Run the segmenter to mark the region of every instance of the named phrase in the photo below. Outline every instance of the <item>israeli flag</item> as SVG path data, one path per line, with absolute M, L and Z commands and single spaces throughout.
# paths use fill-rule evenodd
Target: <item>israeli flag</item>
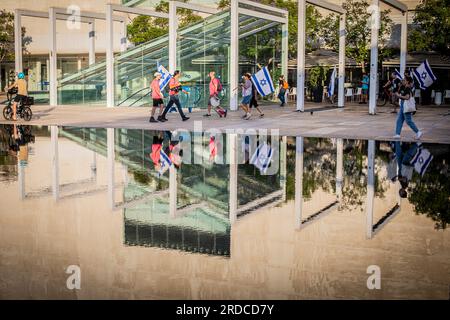
M 422 176 L 424 175 L 429 165 L 433 158 L 431 154 L 428 150 L 423 148 L 419 148 L 417 152 L 413 158 L 410 165 L 414 166 L 415 171 L 417 172 Z
M 395 69 L 394 73 L 397 79 L 402 80 L 403 80 L 403 77 L 400 72 L 396 69 Z
M 172 76 L 169 72 L 164 66 L 160 65 L 158 67 L 158 72 L 162 74 L 162 76 L 160 80 L 160 90 L 163 91 L 163 90 L 167 85 L 171 79 L 172 77 Z
M 252 157 L 250 161 L 250 164 L 252 164 L 257 168 L 259 169 L 261 174 L 265 174 L 267 171 L 272 159 L 273 153 L 273 151 L 271 147 L 265 141 L 264 143 L 259 145 Z
M 418 82 L 421 89 L 424 90 L 428 87 L 432 85 L 434 81 L 438 80 L 437 79 L 433 73 L 431 68 L 428 62 L 428 60 L 425 60 L 421 65 L 414 70 L 414 75 Z
M 266 96 L 275 92 L 273 82 L 270 75 L 267 67 L 265 67 L 253 75 L 252 76 L 252 81 L 256 88 L 258 92 L 261 96 Z
M 335 88 L 336 72 L 336 68 L 335 66 L 331 75 L 330 81 L 328 87 L 328 97 L 332 97 L 332 96 L 334 93 Z
M 160 162 L 161 166 L 159 172 L 159 176 L 161 176 L 169 169 L 172 164 L 172 162 L 168 155 L 162 150 L 160 152 Z

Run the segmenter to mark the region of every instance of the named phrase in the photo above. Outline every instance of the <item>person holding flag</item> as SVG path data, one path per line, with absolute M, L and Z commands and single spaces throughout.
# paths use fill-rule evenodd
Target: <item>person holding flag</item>
M 186 121 L 189 119 L 183 112 L 181 104 L 179 98 L 179 92 L 181 91 L 185 93 L 185 95 L 189 93 L 183 89 L 181 84 L 179 80 L 181 76 L 181 72 L 178 70 L 176 70 L 173 75 L 169 82 L 169 86 L 170 90 L 169 93 L 170 99 L 162 115 L 161 116 L 163 120 L 167 121 L 166 115 L 172 107 L 175 104 L 180 115 L 182 119 L 182 121 Z
M 161 91 L 160 84 L 160 82 L 162 78 L 162 74 L 160 72 L 156 72 L 154 75 L 154 79 L 151 84 L 151 91 L 153 103 L 153 106 L 151 112 L 151 116 L 148 122 L 155 123 L 159 121 L 161 122 L 165 122 L 165 121 L 162 117 L 163 110 L 164 106 L 163 95 Z M 154 117 L 156 110 L 159 106 L 159 114 L 157 119 L 156 121 Z
M 249 106 L 250 103 L 252 98 L 252 84 L 250 80 L 252 76 L 248 73 L 246 73 L 243 77 L 243 83 L 241 83 L 242 91 L 242 96 L 243 96 L 240 107 L 244 110 L 245 114 L 243 119 L 248 120 L 251 118 L 251 114 Z
M 406 78 L 402 80 L 403 85 L 399 91 L 396 95 L 400 100 L 400 111 L 399 111 L 396 123 L 396 130 L 394 138 L 399 139 L 402 130 L 403 124 L 405 120 L 408 125 L 416 134 L 416 139 L 418 140 L 422 137 L 423 133 L 419 130 L 413 121 L 412 116 L 415 112 L 415 101 L 411 91 L 412 78 Z

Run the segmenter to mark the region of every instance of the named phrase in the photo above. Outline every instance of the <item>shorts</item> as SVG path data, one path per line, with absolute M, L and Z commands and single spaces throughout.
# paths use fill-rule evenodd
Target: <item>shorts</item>
M 157 107 L 161 105 L 164 105 L 164 103 L 163 99 L 153 99 L 153 107 Z
M 367 95 L 368 93 L 368 89 L 362 89 L 362 93 L 363 95 Z
M 241 104 L 248 105 L 250 104 L 252 97 L 252 95 L 248 95 L 250 96 L 244 96 L 242 99 Z
M 14 99 L 14 102 L 20 103 L 18 102 L 24 103 L 25 99 L 26 101 L 27 96 L 23 95 L 21 95 L 17 94 Z

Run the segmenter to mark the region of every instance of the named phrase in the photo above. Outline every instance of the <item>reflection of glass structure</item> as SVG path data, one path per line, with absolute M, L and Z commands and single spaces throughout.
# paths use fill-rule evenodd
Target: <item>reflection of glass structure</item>
M 280 170 L 274 175 L 262 175 L 249 164 L 237 164 L 237 143 L 245 140 L 239 135 L 222 135 L 224 164 L 209 162 L 209 146 L 210 136 L 206 134 L 191 138 L 189 133 L 182 134 L 183 141 L 191 146 L 191 157 L 194 164 L 182 164 L 177 170 L 172 166 L 165 175 L 159 177 L 157 171 L 149 168 L 153 166 L 149 157 L 154 136 L 161 133 L 156 131 L 117 129 L 90 129 L 64 128 L 60 134 L 90 149 L 106 156 L 108 164 L 108 199 L 111 209 L 124 209 L 125 229 L 125 242 L 130 245 L 138 245 L 176 249 L 218 255 L 230 255 L 230 246 L 231 226 L 240 217 L 260 209 L 276 205 L 285 200 L 286 148 L 286 137 L 272 137 L 271 143 L 277 155 L 272 158 L 279 163 Z M 115 165 L 118 161 L 127 169 L 125 183 L 123 187 L 123 201 L 117 204 L 115 196 L 117 185 L 115 181 Z M 195 164 L 196 157 L 202 159 L 202 163 Z M 195 143 L 200 136 L 200 148 Z M 184 144 L 183 155 L 189 149 Z M 231 161 L 234 156 L 236 161 L 230 164 L 225 159 Z

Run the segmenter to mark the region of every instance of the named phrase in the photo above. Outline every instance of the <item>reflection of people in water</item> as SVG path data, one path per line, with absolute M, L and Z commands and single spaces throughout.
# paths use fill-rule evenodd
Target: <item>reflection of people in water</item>
M 413 172 L 416 171 L 420 176 L 424 175 L 433 157 L 427 149 L 423 148 L 422 143 L 402 143 L 398 141 L 394 144 L 395 156 L 397 163 L 397 176 L 392 179 L 394 182 L 397 177 L 401 186 L 399 192 L 400 198 L 406 198 L 408 194 L 407 191 L 408 185 L 412 178 Z
M 15 125 L 7 125 L 6 129 L 10 137 L 9 142 L 9 151 L 13 153 L 16 157 L 17 156 L 21 164 L 27 164 L 28 160 L 28 143 L 35 141 L 35 137 L 31 134 L 31 126 L 25 126 L 19 125 L 13 124 Z
M 178 140 L 173 139 L 172 133 L 168 131 L 164 131 L 153 137 L 152 147 L 151 150 L 150 157 L 154 165 L 156 171 L 157 171 L 162 175 L 170 166 L 172 163 L 177 169 L 181 166 L 182 158 L 182 150 L 180 150 L 180 145 Z M 164 149 L 164 144 L 166 141 L 166 146 Z

